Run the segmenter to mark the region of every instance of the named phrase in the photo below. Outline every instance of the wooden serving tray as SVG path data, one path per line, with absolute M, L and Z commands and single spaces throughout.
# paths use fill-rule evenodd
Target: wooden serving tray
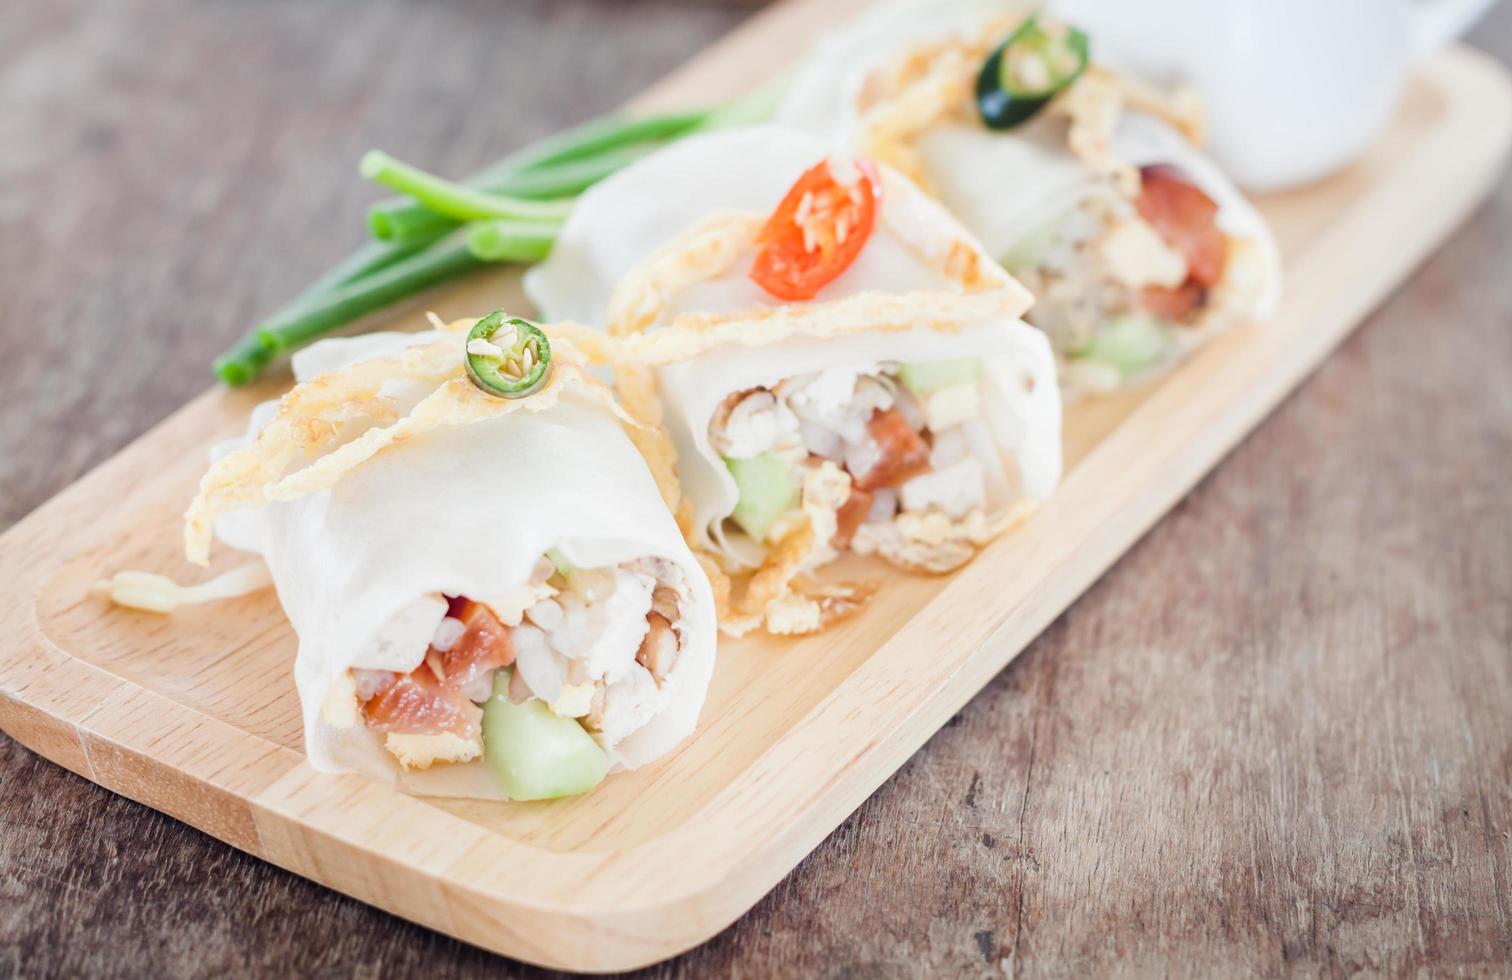
M 1388 134 L 1366 159 L 1323 185 L 1259 202 L 1278 232 L 1286 259 L 1286 299 L 1276 321 L 1228 334 L 1164 380 L 1130 394 L 1080 403 L 1068 411 L 1065 482 L 1029 524 L 947 579 L 888 574 L 882 594 L 860 617 L 814 639 L 726 641 L 697 735 L 659 765 L 612 777 L 587 797 L 548 803 L 509 804 L 413 799 L 362 777 L 318 775 L 305 764 L 291 666 L 296 641 L 270 592 L 163 617 L 111 609 L 86 594 L 92 579 L 125 567 L 193 576 L 181 560 L 179 522 L 212 440 L 241 430 L 248 408 L 277 389 L 205 394 L 0 537 L 0 636 L 0 726 L 30 748 L 103 786 L 173 815 L 243 850 L 382 908 L 492 950 L 544 965 L 600 972 L 648 964 L 704 942 L 754 904 L 1175 503 L 1463 219 L 1498 174 L 1512 135 L 1512 87 L 1500 66 L 1466 49 L 1450 49 L 1423 64 Z M 702 102 L 760 82 L 797 39 L 861 6 L 857 1 L 792 0 L 763 14 L 662 85 L 643 105 Z M 448 291 L 428 304 L 450 319 L 519 300 L 517 276 L 497 272 Z

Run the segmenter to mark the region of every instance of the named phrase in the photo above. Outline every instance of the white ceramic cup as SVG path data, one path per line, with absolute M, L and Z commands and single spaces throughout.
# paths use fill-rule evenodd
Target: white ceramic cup
M 1196 86 L 1207 108 L 1209 149 L 1229 174 L 1247 188 L 1264 191 L 1302 184 L 1341 168 L 1365 150 L 1389 121 L 1413 62 L 1462 32 L 1496 0 L 1138 0 L 1048 0 L 1048 9 L 1090 33 L 1095 59 L 1163 83 L 1188 82 Z

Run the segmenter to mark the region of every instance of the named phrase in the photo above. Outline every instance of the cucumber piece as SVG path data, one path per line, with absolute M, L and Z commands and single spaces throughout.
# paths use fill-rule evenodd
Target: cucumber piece
M 546 551 L 545 555 L 553 564 L 559 574 L 565 577 L 571 575 L 574 570 L 573 566 L 567 560 L 557 548 L 551 548 Z
M 785 459 L 770 453 L 748 458 L 725 458 L 725 462 L 737 485 L 739 498 L 732 516 L 738 525 L 757 541 L 762 541 L 772 524 L 797 503 L 798 491 L 792 480 L 790 464 Z
M 1130 315 L 1117 318 L 1097 332 L 1080 356 L 1117 368 L 1126 379 L 1149 368 L 1168 355 L 1172 347 L 1172 339 L 1167 329 L 1155 318 L 1143 315 Z
M 494 694 L 485 705 L 483 723 L 484 758 L 509 799 L 517 801 L 543 800 L 584 793 L 596 786 L 608 771 L 607 755 L 576 719 L 558 717 L 542 701 L 533 699 L 516 705 L 507 696 L 510 671 L 501 669 L 495 673 Z
M 943 389 L 978 382 L 981 370 L 981 361 L 976 358 L 954 359 L 900 364 L 898 377 L 911 392 L 922 397 Z
M 1060 215 L 1038 227 L 1017 241 L 1000 259 L 1000 264 L 1009 271 L 1037 268 L 1042 264 L 1046 256 L 1055 242 L 1061 227 L 1066 221 L 1066 215 Z

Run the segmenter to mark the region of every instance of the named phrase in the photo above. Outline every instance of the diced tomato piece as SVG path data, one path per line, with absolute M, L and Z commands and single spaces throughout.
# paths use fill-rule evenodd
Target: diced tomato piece
M 847 547 L 859 527 L 863 523 L 871 508 L 874 495 L 868 491 L 853 487 L 849 496 L 836 513 L 837 527 L 832 543 L 835 548 L 842 549 Z
M 442 684 L 427 665 L 422 664 L 416 671 L 397 677 L 361 706 L 369 729 L 382 733 L 393 732 L 408 734 L 437 734 L 450 731 L 466 737 L 478 722 L 479 710 L 452 686 Z
M 437 734 L 450 731 L 466 737 L 476 732 L 481 715 L 478 708 L 463 694 L 461 689 L 489 671 L 512 664 L 516 660 L 508 629 L 486 606 L 462 597 L 448 599 L 448 615 L 462 621 L 467 631 L 447 652 L 429 648 L 425 661 L 410 673 L 397 676 L 361 705 L 368 727 L 375 731 L 411 734 Z
M 861 177 L 850 187 L 837 182 L 826 159 L 805 172 L 787 193 L 757 237 L 759 250 L 748 276 L 773 296 L 788 302 L 810 300 L 825 286 L 842 274 L 857 258 L 873 230 L 881 184 L 875 166 L 868 160 L 855 161 Z
M 1141 168 L 1141 191 L 1135 206 L 1141 217 L 1157 230 L 1165 242 L 1186 259 L 1190 278 L 1202 287 L 1211 287 L 1222 277 L 1226 256 L 1226 238 L 1216 222 L 1219 207 L 1216 202 L 1187 179 L 1177 168 L 1167 165 L 1154 165 Z
M 1142 308 L 1173 323 L 1179 324 L 1188 320 L 1205 302 L 1207 289 L 1190 277 L 1186 282 L 1177 287 L 1146 286 L 1140 291 L 1139 302 Z
M 867 473 L 860 475 L 852 474 L 855 488 L 867 491 L 899 485 L 929 468 L 930 449 L 919 433 L 911 427 L 902 413 L 895 409 L 875 410 L 867 428 L 881 450 L 881 456 Z
M 442 666 L 448 682 L 463 686 L 486 671 L 510 665 L 516 660 L 508 629 L 484 604 L 464 599 L 450 614 L 467 626 L 464 635 L 447 651 L 439 654 Z

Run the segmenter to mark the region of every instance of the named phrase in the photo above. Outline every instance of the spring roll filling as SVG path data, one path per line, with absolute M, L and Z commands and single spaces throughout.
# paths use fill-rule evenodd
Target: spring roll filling
M 1123 113 L 1132 110 L 1155 116 L 1197 143 L 1201 130 L 1200 109 L 1192 92 L 1180 89 L 1166 93 L 1095 65 L 1047 106 L 1043 119 L 1001 139 L 1036 141 L 1065 125 L 1065 148 L 1099 179 L 1091 194 L 1050 222 L 1029 228 L 998 260 L 1037 297 L 1025 319 L 1048 334 L 1061 364 L 1063 382 L 1071 389 L 1107 390 L 1166 366 L 1200 342 L 1246 299 L 1245 284 L 1264 276 L 1259 246 L 1251 239 L 1226 235 L 1217 224 L 1219 205 L 1176 167 L 1162 164 L 1135 167 L 1114 155 L 1114 136 Z M 854 98 L 861 148 L 890 163 L 959 208 L 968 224 L 973 224 L 970 209 L 994 206 L 977 181 L 1002 179 L 979 169 L 963 178 L 951 160 L 964 146 L 945 131 L 983 129 L 972 95 L 972 83 L 991 49 L 1018 24 L 1019 15 L 985 18 L 976 28 L 914 45 L 869 71 Z
M 1036 302 L 1025 318 L 1048 335 L 1069 379 L 1083 388 L 1105 388 L 1169 362 L 1205 326 L 1207 316 L 1221 300 L 1220 284 L 1232 265 L 1248 263 L 1252 257 L 1244 242 L 1224 234 L 1217 226 L 1217 204 L 1172 167 L 1144 167 L 1140 197 L 1131 202 L 1116 195 L 1090 196 L 1045 228 L 1031 233 L 1001 259 L 1006 267 L 1036 295 Z
M 741 502 L 718 531 L 731 550 L 757 564 L 764 549 L 778 543 L 817 506 L 833 515 L 834 532 L 815 562 L 821 564 L 847 549 L 893 557 L 878 545 L 910 520 L 929 515 L 959 524 L 1013 498 L 1015 488 L 984 419 L 980 361 L 970 359 L 930 365 L 901 365 L 893 361 L 856 368 L 833 368 L 730 394 L 709 422 L 710 442 L 736 478 Z
M 507 697 L 516 704 L 539 699 L 558 717 L 576 719 L 606 751 L 649 722 L 667 705 L 667 680 L 676 668 L 686 638 L 682 612 L 692 602 L 685 578 L 677 564 L 660 558 L 639 558 L 614 567 L 574 569 L 542 556 L 527 582 L 506 596 L 485 599 L 437 594 L 423 597 L 401 612 L 375 640 L 377 644 L 404 643 L 412 650 L 425 644 L 414 668 L 406 673 L 354 668 L 348 673 L 361 720 L 406 769 L 423 769 L 435 764 L 467 762 L 485 756 L 482 704 L 494 696 L 496 673 L 508 670 Z

